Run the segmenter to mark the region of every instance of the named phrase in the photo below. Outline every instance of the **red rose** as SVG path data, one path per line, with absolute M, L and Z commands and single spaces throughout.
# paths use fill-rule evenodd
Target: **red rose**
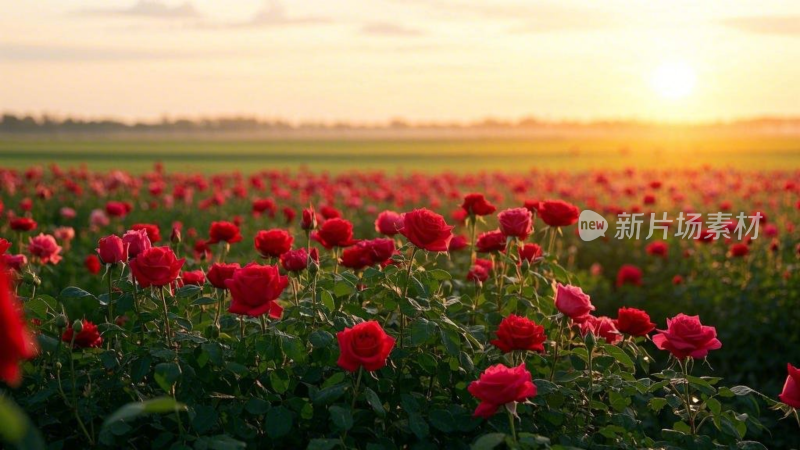
M 475 263 L 475 265 L 484 267 L 487 271 L 487 272 L 491 272 L 494 268 L 494 264 L 492 260 L 488 259 L 486 259 L 476 258 L 474 265 Z
M 467 276 L 467 280 L 477 283 L 482 283 L 486 281 L 489 277 L 489 272 L 485 266 L 478 265 L 476 264 L 468 271 Z
M 6 253 L 11 246 L 11 244 L 8 240 L 1 238 L 0 239 L 0 255 L 2 255 Z
M 197 270 L 193 271 L 184 271 L 181 275 L 181 279 L 184 285 L 194 285 L 201 286 L 205 283 L 206 277 L 202 270 Z
M 646 246 L 646 252 L 650 255 L 658 256 L 666 258 L 668 254 L 668 246 L 666 242 L 660 241 L 656 241 Z
M 638 267 L 631 265 L 623 265 L 619 270 L 617 275 L 616 284 L 617 287 L 620 287 L 624 285 L 629 285 L 642 286 L 642 271 Z
M 731 257 L 743 257 L 749 255 L 749 248 L 747 244 L 741 243 L 737 243 L 732 245 L 731 245 L 729 250 Z
M 785 382 L 782 392 L 779 396 L 780 401 L 793 408 L 800 408 L 800 369 L 796 368 L 790 364 L 787 364 L 788 375 Z
M 568 285 L 563 285 L 558 282 L 556 292 L 555 301 L 557 309 L 563 314 L 569 317 L 574 321 L 580 323 L 588 319 L 590 313 L 596 309 L 592 304 L 589 296 L 582 291 L 580 287 Z
M 37 227 L 37 223 L 32 219 L 25 217 L 20 217 L 10 220 L 10 228 L 15 231 L 24 232 L 31 231 Z
M 335 247 L 348 247 L 353 245 L 357 242 L 353 238 L 353 227 L 352 223 L 344 219 L 338 218 L 334 218 L 325 221 L 317 232 L 313 233 L 311 236 L 326 248 L 331 249 Z
M 170 284 L 176 280 L 185 261 L 185 257 L 178 260 L 172 250 L 168 247 L 153 247 L 144 251 L 130 262 L 131 271 L 136 281 L 144 288 L 151 286 L 159 287 Z
M 453 252 L 462 250 L 469 246 L 469 243 L 466 236 L 462 235 L 454 235 L 450 242 L 448 246 L 448 252 Z
M 403 226 L 400 231 L 410 242 L 418 248 L 434 252 L 446 252 L 449 244 L 453 236 L 452 231 L 454 227 L 448 226 L 443 217 L 429 210 L 422 208 L 404 214 L 403 222 Z
M 112 217 L 124 217 L 128 212 L 126 206 L 122 202 L 110 201 L 106 203 L 105 210 L 108 215 Z
M 254 215 L 260 215 L 266 212 L 271 216 L 274 216 L 276 209 L 275 202 L 271 199 L 258 199 L 252 202 L 252 211 Z
M 320 208 L 320 213 L 323 218 L 327 220 L 341 217 L 341 213 L 333 207 L 325 205 Z
M 617 329 L 622 333 L 634 336 L 644 336 L 646 335 L 655 329 L 655 324 L 651 322 L 648 314 L 644 311 L 634 308 L 629 308 L 623 307 L 618 310 L 618 315 L 615 324 Z
M 28 250 L 32 256 L 37 257 L 42 264 L 52 263 L 53 264 L 57 264 L 61 259 L 60 253 L 62 249 L 57 243 L 54 237 L 40 233 L 38 236 L 29 239 L 29 243 Z
M 385 367 L 387 359 L 395 344 L 395 339 L 386 334 L 378 322 L 374 321 L 367 321 L 345 329 L 337 333 L 337 338 L 340 350 L 340 354 L 337 364 L 346 371 L 355 372 L 362 367 L 368 371 L 375 371 Z
M 128 257 L 132 259 L 134 258 L 146 250 L 151 248 L 151 242 L 145 229 L 141 229 L 139 230 L 132 230 L 128 231 L 123 235 L 122 240 L 127 249 Z
M 388 210 L 380 213 L 375 222 L 375 228 L 377 232 L 387 236 L 393 236 L 399 232 L 403 225 L 403 217 L 401 214 Z
M 396 249 L 394 240 L 386 238 L 377 238 L 367 241 L 366 241 L 372 263 L 376 264 L 380 264 L 392 257 Z
M 22 314 L 23 309 L 13 294 L 9 281 L 8 273 L 4 267 L 0 266 L 0 340 L 4 349 L 0 353 L 0 378 L 10 385 L 16 387 L 21 380 L 20 361 L 32 358 L 37 355 L 36 340 L 29 332 Z
M 99 273 L 101 269 L 102 265 L 99 259 L 96 255 L 91 254 L 86 257 L 84 261 L 84 265 L 88 272 L 94 275 Z
M 128 259 L 128 246 L 123 241 L 123 239 L 115 235 L 111 235 L 101 238 L 98 242 L 98 247 L 96 250 L 104 264 L 115 264 L 121 262 L 126 262 Z
M 73 348 L 94 348 L 98 347 L 102 344 L 103 340 L 96 325 L 85 319 L 82 322 L 82 329 L 75 337 Z M 65 330 L 62 335 L 61 340 L 69 344 L 72 340 L 74 331 L 71 323 Z
M 616 327 L 613 320 L 604 316 L 599 317 L 589 316 L 579 324 L 581 333 L 585 337 L 590 331 L 597 337 L 605 339 L 610 344 L 614 344 L 622 340 L 622 336 Z
M 531 212 L 524 208 L 514 208 L 505 210 L 498 214 L 498 220 L 500 225 L 500 229 L 505 236 L 510 237 L 515 237 L 524 240 L 532 233 L 533 229 L 532 215 Z
M 156 243 L 161 241 L 160 229 L 157 225 L 151 224 L 141 223 L 132 225 L 130 229 L 135 231 L 142 230 L 146 232 L 148 238 L 151 243 Z
M 366 242 L 362 241 L 353 246 L 345 249 L 339 259 L 340 264 L 345 267 L 358 271 L 364 269 L 372 264 L 372 259 L 369 253 L 369 249 L 367 247 Z
M 669 351 L 674 356 L 679 359 L 684 359 L 688 356 L 695 359 L 705 358 L 710 350 L 715 350 L 721 348 L 722 344 L 716 337 L 716 331 L 714 327 L 702 325 L 698 316 L 688 316 L 682 313 L 671 319 L 667 319 L 667 330 L 658 330 L 659 333 L 653 336 L 653 343 L 660 349 Z
M 292 223 L 294 220 L 297 214 L 293 208 L 289 207 L 283 207 L 282 211 L 285 221 L 287 225 Z
M 275 301 L 289 284 L 288 276 L 280 275 L 277 266 L 252 264 L 235 271 L 232 277 L 224 282 L 231 293 L 231 307 L 227 310 L 231 313 L 256 317 L 269 313 L 271 318 L 280 318 L 283 308 Z
M 546 200 L 548 201 L 539 202 L 537 211 L 543 222 L 552 227 L 561 227 L 573 225 L 578 219 L 580 211 L 576 206 L 561 200 Z
M 531 243 L 527 243 L 523 245 L 525 246 L 518 247 L 518 253 L 520 260 L 520 265 L 524 260 L 531 264 L 534 263 L 543 256 L 543 250 L 539 245 Z
M 305 248 L 300 248 L 300 249 L 288 251 L 280 255 L 280 262 L 284 270 L 291 272 L 299 272 L 306 269 L 308 266 L 308 254 Z
M 531 375 L 523 364 L 513 368 L 506 367 L 502 363 L 488 368 L 481 375 L 479 379 L 469 384 L 468 391 L 481 402 L 473 413 L 473 417 L 482 417 L 487 419 L 496 413 L 499 407 L 510 403 L 524 401 L 528 398 L 536 397 L 537 389 L 533 383 Z
M 224 264 L 226 263 L 215 263 L 211 265 L 207 274 L 207 278 L 210 284 L 219 289 L 228 289 L 225 283 L 228 279 L 232 278 L 235 271 L 241 268 L 238 263 Z
M 468 215 L 485 216 L 493 213 L 496 211 L 496 207 L 486 200 L 483 194 L 473 193 L 465 196 L 464 200 L 461 206 L 467 213 Z
M 491 341 L 491 344 L 498 348 L 504 353 L 516 350 L 526 350 L 540 352 L 544 352 L 544 344 L 546 337 L 543 326 L 538 325 L 534 322 L 526 318 L 512 314 L 503 319 L 499 325 L 497 332 L 497 339 Z
M 479 235 L 476 242 L 476 247 L 478 252 L 483 253 L 497 252 L 505 250 L 507 242 L 506 236 L 499 230 L 484 232 Z
M 316 214 L 313 208 L 314 207 L 310 207 L 302 210 L 301 227 L 304 230 L 312 230 L 317 227 L 317 223 Z
M 278 257 L 282 254 L 290 250 L 294 239 L 288 231 L 281 229 L 273 229 L 269 230 L 262 230 L 257 233 L 254 240 L 255 247 L 259 254 L 264 258 L 273 257 Z
M 242 237 L 238 226 L 232 222 L 224 221 L 212 222 L 209 231 L 209 244 L 215 244 L 219 242 L 235 243 L 241 241 Z
M 2 255 L 3 259 L 3 264 L 8 268 L 13 270 L 17 272 L 21 272 L 23 266 L 27 264 L 27 259 L 25 255 L 21 254 L 16 255 L 8 254 Z
M 682 276 L 680 275 L 675 275 L 672 280 L 673 285 L 682 285 L 684 282 L 684 280 Z

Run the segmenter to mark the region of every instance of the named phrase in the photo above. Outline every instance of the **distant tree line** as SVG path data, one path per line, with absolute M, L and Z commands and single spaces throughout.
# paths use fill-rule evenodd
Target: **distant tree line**
M 392 130 L 425 129 L 516 130 L 563 130 L 576 129 L 606 131 L 635 130 L 666 127 L 698 129 L 739 129 L 752 131 L 791 132 L 800 132 L 800 118 L 765 117 L 726 122 L 711 122 L 692 124 L 675 124 L 630 120 L 564 121 L 548 121 L 529 117 L 516 120 L 506 120 L 489 118 L 470 122 L 412 122 L 401 119 L 394 119 L 388 122 L 360 123 L 343 121 L 333 122 L 319 122 L 307 121 L 294 123 L 282 119 L 266 120 L 251 116 L 239 116 L 191 119 L 187 118 L 165 118 L 150 122 L 145 121 L 127 122 L 111 119 L 85 119 L 69 117 L 59 118 L 48 115 L 33 116 L 4 113 L 0 118 L 0 133 L 107 133 L 130 132 L 233 132 L 311 130 Z

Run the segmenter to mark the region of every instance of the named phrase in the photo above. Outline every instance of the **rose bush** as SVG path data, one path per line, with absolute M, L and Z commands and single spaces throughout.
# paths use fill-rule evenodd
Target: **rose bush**
M 279 173 L 252 176 L 276 193 L 275 212 L 288 205 L 298 212 L 295 224 L 260 207 L 255 216 L 253 198 L 211 194 L 203 177 L 172 177 L 155 173 L 175 205 L 160 209 L 139 198 L 130 212 L 104 225 L 91 216 L 107 202 L 87 193 L 75 202 L 75 236 L 68 251 L 63 242 L 58 266 L 30 257 L 9 275 L 39 349 L 38 355 L 21 346 L 1 359 L 4 373 L 19 386 L 5 391 L 27 414 L 28 431 L 56 447 L 213 448 L 683 448 L 781 448 L 796 445 L 797 425 L 780 419 L 798 405 L 796 370 L 781 361 L 772 383 L 754 377 L 751 388 L 727 382 L 752 367 L 735 370 L 730 366 L 762 355 L 723 358 L 738 337 L 727 331 L 743 313 L 739 296 L 773 288 L 772 309 L 796 297 L 796 288 L 785 279 L 749 281 L 785 267 L 782 259 L 755 256 L 768 248 L 756 241 L 748 258 L 730 259 L 726 243 L 671 242 L 666 258 L 651 258 L 643 245 L 627 243 L 622 251 L 600 241 L 575 252 L 570 207 L 545 230 L 527 235 L 528 244 L 507 241 L 497 217 L 461 207 L 463 198 L 448 191 L 434 198 L 405 197 L 384 195 L 382 179 L 357 176 L 337 180 L 328 193 L 322 176 L 310 184 L 292 183 Z M 272 265 L 246 264 L 259 258 L 254 236 L 263 228 L 287 230 L 292 239 Z M 152 247 L 146 228 L 119 243 L 99 243 L 107 235 L 128 236 L 125 225 L 138 222 L 181 232 L 164 247 Z M 376 222 L 380 210 L 405 211 L 399 233 L 384 239 Z M 8 222 L 0 230 L 11 244 L 3 257 L 32 255 Z M 469 250 L 478 234 L 497 228 L 500 237 L 480 259 Z M 95 253 L 116 263 L 94 275 L 83 268 L 84 257 Z M 206 241 L 238 240 L 231 226 L 209 226 L 218 217 L 230 218 L 242 239 L 228 249 Z M 697 271 L 726 267 L 730 276 L 699 283 Z M 639 268 L 638 283 L 630 276 L 617 287 L 616 274 L 624 263 Z M 35 201 L 27 213 L 42 219 L 53 204 Z M 60 188 L 70 184 L 54 176 L 37 181 Z M 416 205 L 460 213 L 451 216 L 415 209 Z M 305 192 L 318 192 L 319 219 Z M 213 182 L 233 188 L 242 180 L 232 176 Z M 509 208 L 523 203 L 510 197 L 492 202 Z M 363 203 L 336 195 L 360 191 Z M 42 233 L 54 233 L 55 225 L 38 220 Z M 454 234 L 466 236 L 461 247 L 451 249 Z M 781 258 L 794 257 L 794 247 L 781 246 Z M 714 307 L 720 292 L 727 293 L 725 308 Z M 94 175 L 73 176 L 88 187 Z M 424 186 L 428 178 L 418 177 L 407 185 Z M 444 186 L 450 179 L 443 176 L 429 186 Z M 686 284 L 671 284 L 679 270 Z M 765 326 L 779 330 L 784 322 L 774 321 Z M 773 356 L 793 361 L 788 351 Z M 279 193 L 290 188 L 298 199 Z M 181 191 L 196 190 L 197 200 Z M 707 358 L 714 371 L 701 364 Z

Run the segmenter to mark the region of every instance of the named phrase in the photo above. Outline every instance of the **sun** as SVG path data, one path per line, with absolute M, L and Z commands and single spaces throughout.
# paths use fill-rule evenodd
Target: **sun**
M 696 82 L 696 75 L 694 69 L 688 64 L 682 61 L 665 62 L 656 68 L 652 75 L 651 82 L 651 86 L 656 93 L 665 99 L 674 100 L 685 98 L 693 92 Z

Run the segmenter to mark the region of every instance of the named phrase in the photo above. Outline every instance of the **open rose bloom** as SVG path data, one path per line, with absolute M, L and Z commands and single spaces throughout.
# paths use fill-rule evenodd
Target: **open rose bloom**
M 499 364 L 488 368 L 481 374 L 479 379 L 469 384 L 468 391 L 481 402 L 472 415 L 476 417 L 489 418 L 496 413 L 501 406 L 511 405 L 516 402 L 522 402 L 537 395 L 537 386 L 533 384 L 531 374 L 522 364 L 512 368 Z

